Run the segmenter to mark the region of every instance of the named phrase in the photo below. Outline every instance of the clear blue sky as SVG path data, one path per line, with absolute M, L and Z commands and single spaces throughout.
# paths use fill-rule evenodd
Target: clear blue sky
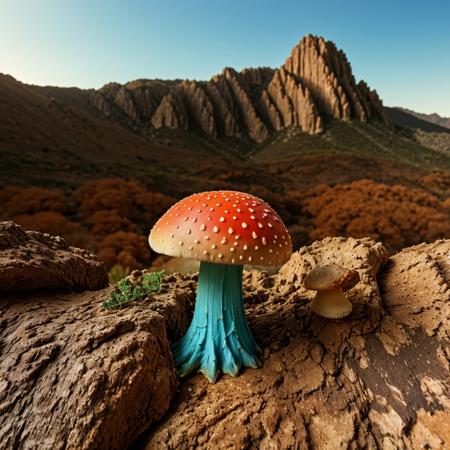
M 97 87 L 111 81 L 124 82 L 139 78 L 185 78 L 208 79 L 228 65 L 238 69 L 250 66 L 280 66 L 302 36 L 311 33 L 330 39 L 346 52 L 357 79 L 363 79 L 379 92 L 386 105 L 399 105 L 427 113 L 434 112 L 450 117 L 450 0 L 371 0 L 297 0 L 293 1 L 199 0 L 0 0 L 0 72 L 9 73 L 21 81 L 42 85 Z

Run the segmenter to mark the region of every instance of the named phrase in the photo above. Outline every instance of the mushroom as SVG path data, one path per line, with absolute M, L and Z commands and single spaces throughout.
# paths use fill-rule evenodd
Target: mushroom
M 216 381 L 220 373 L 236 376 L 242 367 L 259 367 L 258 354 L 260 350 L 253 337 L 245 317 L 242 292 L 242 275 L 244 263 L 268 267 L 280 265 L 289 259 L 292 252 L 292 243 L 289 233 L 278 215 L 267 203 L 252 195 L 233 191 L 211 191 L 192 195 L 176 203 L 159 219 L 150 232 L 149 241 L 151 248 L 157 252 L 171 256 L 200 260 L 197 294 L 193 318 L 186 335 L 172 346 L 174 362 L 181 377 L 199 369 L 212 383 Z
M 311 309 L 317 314 L 323 317 L 331 319 L 338 319 L 348 316 L 352 310 L 352 304 L 343 293 L 355 286 L 360 280 L 357 270 L 347 269 L 337 265 L 316 265 L 308 275 L 304 278 L 304 285 L 306 289 L 318 291 L 317 292 L 311 304 Z

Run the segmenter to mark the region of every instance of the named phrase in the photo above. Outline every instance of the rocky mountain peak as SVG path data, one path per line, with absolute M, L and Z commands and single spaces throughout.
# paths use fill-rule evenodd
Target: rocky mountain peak
M 294 125 L 306 133 L 315 134 L 324 130 L 324 117 L 330 116 L 340 120 L 358 120 L 364 123 L 374 118 L 385 121 L 382 104 L 376 92 L 372 90 L 362 81 L 357 83 L 352 73 L 351 67 L 343 51 L 337 49 L 334 43 L 319 37 L 308 35 L 301 40 L 281 67 L 275 70 L 267 67 L 243 69 L 239 72 L 229 66 L 208 81 L 181 81 L 141 80 L 121 86 L 114 82 L 91 94 L 91 102 L 107 116 L 144 134 L 152 129 L 167 128 L 190 130 L 199 130 L 213 138 L 226 138 L 249 139 L 257 143 L 265 140 L 274 132 Z

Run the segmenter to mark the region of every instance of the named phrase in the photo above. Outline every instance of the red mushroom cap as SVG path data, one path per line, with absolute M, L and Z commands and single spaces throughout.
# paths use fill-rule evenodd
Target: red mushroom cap
M 265 266 L 279 266 L 290 258 L 292 251 L 292 243 L 289 233 L 276 212 L 264 201 L 250 194 L 232 191 L 212 191 L 192 195 L 176 203 L 159 219 L 150 232 L 149 243 L 154 251 L 167 255 L 218 263 L 239 265 L 246 264 Z

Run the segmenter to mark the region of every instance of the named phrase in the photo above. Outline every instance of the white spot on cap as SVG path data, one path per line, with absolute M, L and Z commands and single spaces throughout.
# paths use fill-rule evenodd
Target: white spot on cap
M 249 209 L 249 210 L 252 214 L 254 211 L 254 209 L 250 208 Z
M 181 240 L 180 242 L 179 240 L 178 245 L 183 246 L 183 242 Z
M 262 237 L 262 243 L 264 246 L 267 245 L 267 241 L 265 237 Z
M 253 215 L 252 215 L 249 217 L 253 220 L 254 220 L 257 218 Z
M 244 243 L 243 249 L 246 250 L 248 249 L 248 246 L 245 244 Z
M 246 229 L 248 226 L 246 222 L 242 222 L 241 227 L 242 225 L 242 228 Z
M 193 247 L 191 246 L 188 247 L 189 250 L 193 250 Z
M 195 242 L 194 243 L 198 244 L 201 242 L 197 239 L 193 241 Z
M 235 209 L 237 210 L 237 212 L 241 213 L 241 209 L 239 208 Z
M 197 222 L 197 218 L 195 216 L 192 220 L 192 222 L 196 223 Z
M 203 252 L 204 255 L 207 255 L 208 253 L 205 249 Z
M 227 220 L 223 217 L 221 217 L 220 216 L 219 221 L 223 223 L 224 222 Z
M 191 234 L 191 230 L 190 227 L 187 231 L 187 234 Z
M 237 220 L 237 217 L 235 216 L 232 217 L 233 220 Z
M 184 221 L 187 221 L 189 219 L 186 215 L 186 217 L 184 217 Z
M 258 223 L 258 227 L 261 228 L 263 228 L 263 224 L 262 223 Z
M 253 248 L 256 250 L 260 249 L 259 248 L 259 246 L 257 245 Z
M 252 233 L 252 235 L 253 239 L 257 239 L 258 237 L 258 236 L 254 230 Z
M 234 252 L 235 250 L 234 246 L 233 248 L 232 246 L 230 249 L 230 252 Z
M 273 225 L 269 222 L 267 224 L 269 228 L 272 228 Z
M 174 234 L 173 233 L 169 236 L 172 238 L 174 238 Z
M 212 244 L 211 247 L 212 249 L 216 249 L 217 248 L 216 244 Z
M 227 243 L 227 238 L 225 237 L 223 237 L 221 241 L 221 244 L 223 244 Z
M 204 225 L 203 223 L 200 227 L 201 232 L 202 231 L 205 231 L 206 227 L 205 223 Z
M 223 255 L 219 253 L 218 256 L 220 259 L 224 256 Z
M 249 262 L 253 261 L 252 260 L 252 256 L 249 256 L 248 259 Z
M 234 232 L 233 228 L 231 227 L 228 228 L 228 233 L 231 234 L 235 233 Z
M 213 227 L 213 232 L 218 233 L 219 232 L 219 228 L 216 226 Z

